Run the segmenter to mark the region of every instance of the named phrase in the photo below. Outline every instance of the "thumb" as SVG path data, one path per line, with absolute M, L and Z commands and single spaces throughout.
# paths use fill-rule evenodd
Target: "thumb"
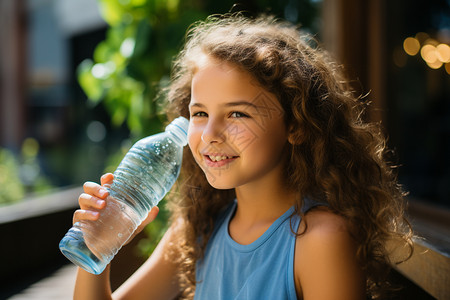
M 158 206 L 154 206 L 149 213 L 147 217 L 142 223 L 145 226 L 151 222 L 154 221 L 157 216 L 159 212 L 159 208 Z

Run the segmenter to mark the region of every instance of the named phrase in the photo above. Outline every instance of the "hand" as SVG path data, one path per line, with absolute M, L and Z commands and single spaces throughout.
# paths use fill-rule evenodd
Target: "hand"
M 79 200 L 80 209 L 76 210 L 73 217 L 73 224 L 82 220 L 96 221 L 100 216 L 100 211 L 106 207 L 107 198 L 109 194 L 106 188 L 112 185 L 114 177 L 110 172 L 101 176 L 101 185 L 93 182 L 86 182 L 83 186 L 84 192 L 79 197 L 78 202 Z M 127 242 L 131 241 L 138 233 L 142 231 L 144 227 L 154 220 L 158 214 L 159 208 L 156 206 L 152 208 L 147 217 L 139 226 Z

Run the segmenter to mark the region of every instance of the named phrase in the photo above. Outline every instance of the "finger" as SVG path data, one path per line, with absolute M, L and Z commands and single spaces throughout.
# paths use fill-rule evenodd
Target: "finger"
M 80 221 L 85 220 L 95 221 L 98 220 L 100 214 L 98 212 L 90 210 L 85 210 L 79 209 L 74 212 L 73 219 L 73 224 Z
M 147 217 L 142 223 L 142 227 L 144 227 L 150 223 L 155 220 L 159 212 L 159 208 L 156 206 L 152 208 Z
M 91 195 L 86 193 L 82 193 L 79 197 L 78 200 L 80 207 L 83 209 L 93 208 L 98 209 L 102 209 L 106 206 L 106 202 L 102 199 Z
M 83 186 L 84 192 L 91 195 L 95 196 L 99 198 L 104 199 L 108 196 L 109 193 L 108 192 L 105 188 L 98 184 L 93 182 L 85 182 Z
M 149 216 L 147 217 L 149 220 L 149 222 L 151 222 L 155 220 L 159 212 L 159 208 L 158 206 L 154 206 L 149 213 Z
M 144 221 L 139 225 L 134 234 L 132 237 L 133 237 L 143 230 L 146 226 L 156 218 L 159 212 L 159 208 L 156 206 L 152 208 L 152 209 L 149 213 Z M 130 239 L 131 241 L 131 238 Z
M 103 186 L 112 184 L 113 178 L 114 180 L 114 175 L 111 173 L 107 173 L 101 176 L 101 185 Z

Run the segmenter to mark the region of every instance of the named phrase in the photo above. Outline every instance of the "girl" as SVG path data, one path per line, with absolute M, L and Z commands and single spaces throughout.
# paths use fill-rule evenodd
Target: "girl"
M 196 25 L 189 32 L 187 42 L 176 61 L 171 85 L 168 92 L 171 113 L 189 118 L 189 149 L 185 149 L 179 192 L 170 202 L 172 214 L 171 226 L 148 261 L 111 296 L 108 268 L 98 277 L 79 269 L 75 291 L 75 299 L 173 299 L 177 297 L 200 299 L 364 299 L 368 296 L 379 297 L 385 288 L 385 271 L 390 263 L 386 243 L 393 238 L 411 246 L 411 230 L 403 218 L 403 194 L 384 158 L 385 144 L 378 127 L 361 121 L 361 104 L 346 84 L 339 67 L 328 59 L 324 52 L 311 46 L 308 39 L 290 25 L 267 17 L 249 19 L 234 15 L 225 17 L 213 17 Z M 79 199 L 81 209 L 74 213 L 74 222 L 83 219 L 96 220 L 104 207 L 107 192 L 98 184 L 87 182 Z M 112 183 L 112 174 L 105 174 L 100 182 L 103 186 Z M 158 209 L 154 208 L 140 229 L 156 217 Z

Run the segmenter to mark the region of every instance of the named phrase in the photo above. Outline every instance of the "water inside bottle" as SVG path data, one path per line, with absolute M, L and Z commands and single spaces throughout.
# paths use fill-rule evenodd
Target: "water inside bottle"
M 63 254 L 73 263 L 81 267 L 89 272 L 93 274 L 100 274 L 106 266 L 103 259 L 100 259 L 92 253 L 90 249 L 87 246 L 84 239 L 82 231 L 76 228 L 77 227 L 72 227 L 67 233 L 65 237 L 61 240 L 60 244 L 60 248 Z

